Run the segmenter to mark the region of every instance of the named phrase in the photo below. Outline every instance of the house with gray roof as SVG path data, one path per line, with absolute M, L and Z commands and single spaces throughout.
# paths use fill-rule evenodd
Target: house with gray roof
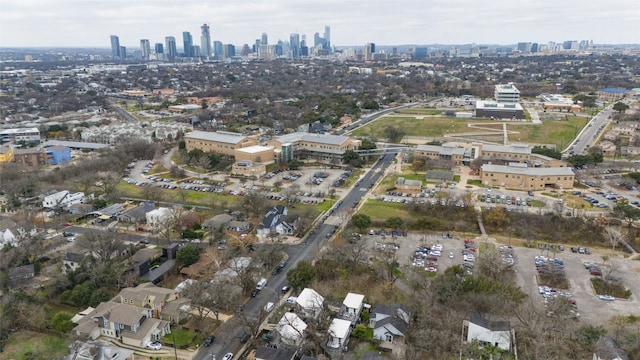
M 409 314 L 401 304 L 394 304 L 392 305 L 378 305 L 372 309 L 369 321 L 369 327 L 374 329 L 374 338 L 379 340 L 384 343 L 385 343 L 386 347 L 391 347 L 397 343 L 403 343 L 406 336 L 409 324 Z
M 288 217 L 288 209 L 282 205 L 276 205 L 268 210 L 264 217 L 258 225 L 257 228 L 258 234 L 265 235 L 272 233 L 276 233 L 280 235 L 293 235 L 296 228 L 297 218 Z
M 78 269 L 80 266 L 85 256 L 81 254 L 71 253 L 73 252 L 67 252 L 63 260 L 62 271 L 65 273 L 72 272 Z
M 31 286 L 35 275 L 35 268 L 33 264 L 32 264 L 11 268 L 9 271 L 9 278 L 10 286 L 12 290 L 17 290 L 26 288 Z
M 255 356 L 255 360 L 293 360 L 297 353 L 296 349 L 282 348 L 276 348 L 270 347 L 260 346 L 256 348 Z
M 157 319 L 153 317 L 153 309 L 149 308 L 144 308 L 133 305 L 110 301 L 102 303 L 86 316 L 79 320 L 77 325 L 73 330 L 77 335 L 86 336 L 93 340 L 101 336 L 121 341 L 123 344 L 140 348 L 144 348 L 150 341 L 157 341 L 170 332 L 170 324 L 168 321 Z

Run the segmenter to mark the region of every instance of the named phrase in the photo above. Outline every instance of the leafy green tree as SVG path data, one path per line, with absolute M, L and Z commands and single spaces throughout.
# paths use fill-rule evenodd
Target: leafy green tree
M 297 292 L 306 287 L 312 283 L 316 276 L 316 272 L 314 267 L 309 262 L 305 261 L 300 261 L 295 268 L 291 269 L 287 272 L 287 279 L 289 283 L 293 288 Z
M 555 149 L 549 148 L 545 146 L 534 146 L 532 149 L 532 153 L 540 154 L 546 156 L 557 159 L 561 159 L 562 155 L 561 152 Z
M 344 162 L 352 166 L 357 167 L 362 167 L 364 161 L 363 160 L 355 151 L 351 150 L 346 150 L 343 156 L 343 158 Z
M 360 232 L 362 232 L 366 229 L 370 227 L 372 224 L 371 218 L 368 215 L 364 214 L 357 214 L 353 216 L 352 215 L 351 221 L 354 226 L 358 228 Z
M 53 316 L 51 320 L 51 327 L 56 331 L 60 332 L 65 333 L 71 330 L 75 325 L 71 320 L 72 319 L 72 315 L 66 312 L 60 311 Z
M 181 247 L 178 251 L 176 255 L 176 259 L 178 263 L 182 266 L 188 266 L 197 262 L 200 256 L 200 248 L 196 247 L 193 243 L 187 243 Z
M 369 150 L 376 149 L 377 147 L 377 146 L 373 140 L 367 138 L 362 140 L 362 143 L 360 147 L 361 150 Z
M 300 160 L 294 159 L 288 163 L 288 166 L 292 169 L 296 169 L 300 168 L 304 166 L 304 162 L 303 162 Z
M 620 113 L 621 113 L 627 110 L 629 107 L 628 105 L 622 102 L 616 102 L 613 107 L 614 110 Z
M 375 100 L 371 99 L 366 99 L 362 104 L 362 108 L 365 109 L 373 110 L 377 110 L 379 109 L 379 105 Z
M 385 222 L 385 227 L 393 229 L 399 229 L 404 223 L 404 221 L 399 217 L 389 217 Z
M 97 209 L 101 209 L 107 206 L 107 201 L 103 199 L 95 199 L 93 203 L 93 206 Z

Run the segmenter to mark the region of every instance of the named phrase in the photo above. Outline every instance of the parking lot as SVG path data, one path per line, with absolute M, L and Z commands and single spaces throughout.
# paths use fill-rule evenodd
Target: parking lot
M 616 276 L 621 278 L 624 285 L 633 292 L 630 300 L 620 299 L 613 301 L 604 301 L 598 298 L 594 291 L 590 280 L 592 276 L 585 267 L 584 263 L 594 263 L 602 265 L 603 261 L 596 249 L 591 255 L 587 254 L 574 253 L 568 250 L 554 254 L 546 249 L 530 248 L 515 248 L 518 260 L 516 267 L 516 276 L 518 284 L 524 292 L 534 299 L 538 298 L 543 305 L 543 297 L 539 292 L 534 259 L 537 255 L 549 258 L 557 257 L 563 261 L 565 274 L 569 283 L 569 290 L 576 301 L 581 320 L 591 323 L 600 323 L 615 315 L 626 314 L 640 315 L 640 261 L 628 260 L 620 258 L 612 258 L 608 262 L 613 269 Z
M 374 235 L 367 234 L 363 236 L 372 252 L 379 251 L 395 251 L 396 257 L 401 267 L 408 267 L 413 266 L 425 268 L 425 271 L 431 271 L 441 273 L 445 271 L 450 266 L 462 263 L 464 244 L 463 239 L 459 238 L 455 234 L 427 233 L 423 234 L 419 233 L 405 232 L 407 236 L 399 235 L 392 235 L 391 231 L 383 235 L 377 233 L 382 229 L 374 229 Z M 417 260 L 416 251 L 420 248 L 429 247 L 435 255 L 425 252 L 421 263 Z M 453 252 L 453 258 L 448 257 Z

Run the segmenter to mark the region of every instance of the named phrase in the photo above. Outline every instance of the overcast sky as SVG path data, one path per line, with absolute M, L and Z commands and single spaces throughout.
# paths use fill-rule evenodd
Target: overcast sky
M 139 47 L 139 39 L 148 38 L 151 43 L 164 42 L 164 36 L 175 36 L 181 48 L 183 31 L 190 31 L 196 44 L 200 44 L 200 26 L 205 22 L 211 25 L 212 39 L 237 45 L 251 44 L 265 32 L 269 35 L 269 43 L 275 43 L 279 39 L 288 40 L 289 34 L 295 32 L 307 35 L 307 42 L 312 45 L 314 32 L 323 33 L 325 24 L 331 26 L 331 43 L 336 46 L 361 45 L 370 42 L 382 45 L 417 44 L 458 44 L 479 43 L 511 44 L 523 41 L 539 42 L 592 39 L 597 43 L 640 43 L 640 0 L 601 1 L 597 0 L 407 0 L 401 1 L 387 0 L 176 0 L 0 0 L 0 47 L 66 46 L 73 47 L 89 46 L 110 47 L 109 34 L 119 35 L 122 46 Z

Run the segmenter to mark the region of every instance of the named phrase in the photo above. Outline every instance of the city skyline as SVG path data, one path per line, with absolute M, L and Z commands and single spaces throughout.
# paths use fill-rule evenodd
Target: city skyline
M 182 44 L 182 33 L 188 32 L 195 35 L 192 44 L 199 45 L 202 23 L 210 25 L 211 39 L 234 45 L 251 44 L 265 32 L 271 42 L 289 39 L 291 33 L 306 35 L 308 39 L 329 24 L 332 34 L 331 44 L 335 46 L 356 46 L 371 42 L 382 45 L 419 44 L 512 44 L 524 41 L 537 42 L 592 39 L 597 43 L 615 44 L 626 43 L 640 43 L 640 4 L 632 0 L 622 0 L 614 5 L 600 2 L 585 3 L 576 0 L 556 1 L 544 0 L 523 3 L 504 0 L 498 0 L 489 4 L 479 4 L 472 0 L 459 0 L 454 3 L 443 0 L 432 0 L 427 3 L 416 0 L 407 0 L 400 5 L 379 0 L 372 0 L 365 6 L 357 2 L 346 2 L 335 0 L 312 1 L 280 0 L 248 0 L 241 3 L 212 4 L 204 0 L 188 0 L 176 2 L 166 0 L 129 2 L 120 0 L 86 2 L 77 0 L 36 0 L 28 2 L 13 0 L 0 0 L 0 47 L 108 47 L 104 39 L 113 33 L 119 36 L 121 45 L 130 48 L 139 48 L 141 39 L 149 39 L 151 43 L 160 43 L 166 36 L 174 36 Z

